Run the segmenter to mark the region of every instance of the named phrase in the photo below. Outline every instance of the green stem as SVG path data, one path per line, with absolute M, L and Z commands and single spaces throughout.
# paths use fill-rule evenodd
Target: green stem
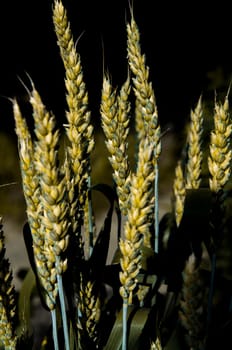
M 122 350 L 127 350 L 127 322 L 128 306 L 128 301 L 129 300 L 125 299 L 123 301 L 123 327 L 122 344 Z
M 159 195 L 158 190 L 159 176 L 158 161 L 156 161 L 155 168 L 155 181 L 154 186 L 155 204 L 155 214 L 154 212 L 155 220 L 155 244 L 154 249 L 155 253 L 158 253 L 159 237 Z
M 61 307 L 61 311 L 63 327 L 64 336 L 65 344 L 65 348 L 66 350 L 70 350 L 69 337 L 68 325 L 67 320 L 66 310 L 65 305 L 65 301 L 63 287 L 62 277 L 59 273 L 57 276 L 58 287 L 60 302 Z
M 51 310 L 52 326 L 53 336 L 54 350 L 59 350 L 58 334 L 57 329 L 56 311 L 55 309 L 54 309 L 52 310 Z
M 92 206 L 91 189 L 91 178 L 92 177 L 88 176 L 88 211 L 88 220 L 89 238 L 89 256 L 93 255 L 92 254 L 93 248 L 93 221 L 92 219 L 93 215 Z

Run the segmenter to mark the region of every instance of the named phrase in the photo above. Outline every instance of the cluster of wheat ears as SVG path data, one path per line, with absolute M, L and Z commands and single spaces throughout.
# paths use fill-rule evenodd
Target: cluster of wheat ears
M 48 111 L 33 83 L 28 93 L 34 121 L 34 130 L 30 130 L 16 98 L 12 100 L 15 128 L 18 140 L 23 189 L 26 203 L 28 221 L 23 230 L 31 264 L 20 293 L 17 297 L 12 281 L 11 267 L 5 253 L 3 225 L 0 221 L 0 349 L 33 349 L 33 331 L 30 326 L 30 300 L 36 288 L 42 304 L 51 314 L 51 324 L 40 345 L 39 349 L 117 349 L 198 349 L 214 348 L 216 331 L 222 345 L 231 329 L 231 285 L 230 212 L 231 138 L 232 128 L 227 94 L 222 104 L 215 99 L 212 128 L 209 139 L 204 133 L 204 110 L 201 96 L 196 107 L 191 113 L 184 155 L 177 165 L 173 187 L 172 210 L 159 222 L 158 178 L 162 139 L 155 96 L 144 55 L 141 51 L 139 31 L 131 10 L 131 20 L 127 24 L 127 44 L 128 74 L 121 88 L 113 88 L 109 75 L 104 74 L 100 107 L 101 121 L 112 170 L 112 186 L 91 183 L 91 155 L 94 148 L 94 131 L 88 106 L 88 94 L 82 71 L 81 58 L 77 52 L 66 10 L 60 0 L 53 0 L 53 22 L 61 57 L 65 68 L 65 79 L 67 107 L 64 131 L 57 129 L 55 115 Z M 102 192 L 109 199 L 109 209 L 100 233 L 96 232 L 91 196 L 93 189 Z M 118 219 L 118 245 L 111 265 L 105 265 L 111 232 L 111 222 L 114 209 Z M 132 168 L 128 155 L 128 136 L 132 119 L 135 123 L 136 150 L 136 164 Z M 60 150 L 60 137 L 63 133 L 66 140 L 62 156 Z M 208 146 L 203 152 L 203 142 L 208 139 Z M 106 286 L 110 286 L 112 293 L 107 292 Z

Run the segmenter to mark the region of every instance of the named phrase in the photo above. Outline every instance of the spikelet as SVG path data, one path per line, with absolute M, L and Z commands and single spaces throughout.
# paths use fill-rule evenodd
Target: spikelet
M 93 131 L 93 127 L 90 123 L 90 112 L 88 109 L 88 95 L 85 84 L 83 79 L 83 75 L 80 56 L 76 51 L 75 46 L 66 11 L 61 1 L 55 0 L 53 10 L 53 20 L 58 44 L 65 69 L 65 83 L 67 92 L 66 97 L 68 108 L 66 115 L 68 122 L 66 126 L 66 133 L 70 143 L 69 150 L 69 154 L 71 161 L 72 176 L 74 177 L 74 182 L 79 188 L 79 202 L 83 208 L 86 198 L 87 176 L 89 176 L 90 166 L 89 156 L 94 146 Z
M 130 81 L 128 77 L 122 88 L 118 97 L 115 90 L 112 89 L 109 78 L 105 75 L 103 81 L 101 104 L 101 113 L 102 125 L 106 138 L 106 145 L 111 156 L 109 158 L 113 171 L 113 178 L 116 184 L 119 201 L 119 206 L 123 215 L 127 215 L 128 208 L 130 180 L 130 167 L 127 153 L 128 145 L 127 138 L 129 131 L 129 117 L 128 119 L 129 105 L 128 98 L 130 90 Z
M 35 161 L 37 176 L 39 177 L 41 209 L 40 216 L 40 231 L 44 236 L 44 241 L 43 252 L 46 257 L 46 261 L 47 267 L 50 273 L 50 282 L 46 287 L 46 289 L 52 297 L 54 305 L 57 293 L 57 274 L 61 275 L 67 268 L 67 260 L 63 260 L 61 256 L 67 248 L 69 239 L 68 232 L 69 224 L 67 218 L 67 208 L 65 179 L 61 174 L 58 167 L 58 157 L 57 152 L 59 137 L 58 131 L 55 128 L 55 123 L 54 116 L 46 110 L 38 93 L 34 87 L 30 96 L 30 102 L 33 108 L 33 114 L 35 125 L 35 134 L 37 138 L 35 146 Z
M 132 301 L 133 291 L 138 283 L 136 278 L 141 268 L 141 259 L 142 255 L 141 250 L 143 243 L 144 236 L 148 235 L 151 223 L 149 219 L 154 205 L 154 198 L 152 199 L 153 188 L 152 186 L 155 175 L 153 165 L 153 145 L 147 140 L 140 142 L 138 164 L 137 173 L 132 175 L 131 184 L 131 201 L 127 219 L 125 223 L 124 230 L 125 237 L 119 243 L 122 256 L 120 262 L 121 266 L 120 279 L 121 283 L 120 294 L 124 300 L 127 300 L 131 305 Z
M 140 40 L 140 34 L 136 23 L 132 14 L 131 23 L 127 25 L 127 46 L 128 58 L 129 66 L 134 76 L 133 81 L 134 87 L 134 91 L 136 98 L 136 127 L 138 134 L 138 138 L 141 139 L 145 137 L 149 137 L 154 143 L 154 153 L 155 159 L 159 159 L 158 158 L 161 152 L 161 143 L 160 139 L 161 133 L 160 127 L 158 121 L 158 114 L 156 102 L 154 92 L 152 87 L 152 83 L 148 81 L 149 75 L 149 69 L 145 63 L 145 55 L 141 55 Z
M 210 189 L 214 192 L 219 192 L 219 190 L 223 189 L 229 179 L 231 172 L 231 165 L 232 151 L 230 148 L 230 141 L 232 130 L 232 126 L 230 118 L 228 96 L 226 96 L 224 104 L 220 104 L 215 101 L 214 126 L 214 131 L 211 132 L 210 149 L 210 155 L 208 158 L 208 164 L 209 170 L 211 177 L 209 180 Z
M 156 341 L 151 343 L 151 345 L 150 350 L 162 350 L 161 342 L 160 341 L 158 337 L 157 337 Z
M 196 264 L 196 259 L 193 253 L 189 258 L 186 264 L 183 274 L 183 282 L 182 293 L 180 302 L 180 306 L 179 315 L 181 323 L 187 332 L 187 337 L 188 344 L 192 350 L 204 349 L 205 341 L 206 322 L 207 296 L 207 290 L 203 279 L 200 273 L 199 267 Z
M 199 188 L 201 180 L 201 167 L 203 156 L 203 152 L 201 148 L 202 140 L 201 141 L 203 130 L 203 117 L 202 100 L 201 96 L 198 101 L 197 105 L 194 111 L 191 111 L 191 120 L 188 133 L 188 159 L 186 167 L 186 189 L 195 189 Z
M 16 298 L 14 286 L 12 284 L 12 273 L 10 269 L 10 265 L 8 259 L 5 258 L 5 239 L 3 231 L 2 219 L 0 216 L 0 342 L 4 347 L 4 349 L 12 350 L 16 349 L 17 339 L 15 332 L 15 317 L 16 305 L 15 298 Z
M 180 160 L 179 160 L 175 169 L 175 175 L 173 187 L 174 197 L 174 209 L 177 227 L 180 223 L 183 215 L 184 209 L 184 205 L 186 192 L 184 176 Z

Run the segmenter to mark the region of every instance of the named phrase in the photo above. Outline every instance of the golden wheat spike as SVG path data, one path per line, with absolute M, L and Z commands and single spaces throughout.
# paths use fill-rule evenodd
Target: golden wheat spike
M 231 165 L 232 151 L 230 145 L 230 140 L 232 132 L 232 128 L 231 119 L 229 111 L 229 107 L 228 96 L 226 96 L 224 103 L 225 104 L 221 104 L 216 101 L 215 102 L 214 125 L 214 129 L 211 133 L 210 146 L 210 155 L 208 158 L 208 163 L 209 171 L 211 176 L 209 180 L 210 189 L 214 192 L 217 192 L 225 186 L 229 179 L 231 172 Z
M 160 138 L 161 132 L 158 120 L 158 113 L 154 91 L 152 87 L 152 83 L 148 81 L 149 77 L 149 69 L 146 65 L 145 60 L 145 55 L 142 55 L 140 45 L 140 35 L 138 27 L 132 14 L 131 22 L 127 24 L 127 46 L 128 58 L 129 66 L 134 76 L 133 79 L 134 88 L 134 92 L 136 97 L 136 122 L 138 135 L 139 139 L 146 137 L 150 137 L 154 143 L 154 155 L 157 160 L 159 156 L 161 151 L 161 142 Z
M 42 252 L 46 258 L 45 270 L 50 271 L 44 284 L 50 298 L 48 307 L 53 308 L 56 302 L 55 302 L 58 291 L 57 282 L 57 275 L 61 275 L 67 269 L 67 260 L 60 257 L 67 248 L 69 240 L 68 231 L 69 224 L 67 216 L 68 208 L 66 198 L 66 189 L 65 179 L 59 168 L 57 151 L 59 139 L 59 134 L 55 127 L 55 120 L 53 115 L 47 111 L 43 103 L 37 90 L 34 87 L 30 96 L 30 102 L 32 106 L 35 126 L 35 134 L 37 138 L 35 145 L 35 158 L 36 172 L 39 179 L 41 208 L 40 209 L 40 231 L 44 236 L 44 244 L 42 248 Z M 43 266 L 40 265 L 39 271 L 43 274 Z
M 203 114 L 202 101 L 202 97 L 200 97 L 197 104 L 196 108 L 191 113 L 191 119 L 188 134 L 188 159 L 186 167 L 186 189 L 195 189 L 199 188 L 201 180 L 201 166 L 203 157 L 202 144 L 203 122 Z
M 181 164 L 179 160 L 175 169 L 175 175 L 173 187 L 174 199 L 174 207 L 176 222 L 177 225 L 179 225 L 181 221 L 183 215 L 184 209 L 184 204 L 186 192 L 186 189 L 184 176 Z
M 109 159 L 113 170 L 113 178 L 115 182 L 119 200 L 119 206 L 123 215 L 127 215 L 130 191 L 130 168 L 127 151 L 128 147 L 127 137 L 129 132 L 129 119 L 128 115 L 129 109 L 129 105 L 128 98 L 130 90 L 130 82 L 129 77 L 123 85 L 118 96 L 117 93 L 112 87 L 109 79 L 105 74 L 103 81 L 101 104 L 101 115 L 102 125 L 106 138 L 106 145 L 110 155 Z
M 121 283 L 120 294 L 124 300 L 128 300 L 129 304 L 132 303 L 132 299 L 133 291 L 137 284 L 137 276 L 140 270 L 141 264 L 141 250 L 143 243 L 144 236 L 148 234 L 150 227 L 151 221 L 148 219 L 152 212 L 154 204 L 153 189 L 152 185 L 154 180 L 155 174 L 153 166 L 153 145 L 151 145 L 148 140 L 140 142 L 138 164 L 137 173 L 132 175 L 131 184 L 131 188 L 130 207 L 124 229 L 125 238 L 120 240 L 120 248 L 122 255 L 121 261 L 120 262 L 122 271 L 120 273 L 120 279 Z

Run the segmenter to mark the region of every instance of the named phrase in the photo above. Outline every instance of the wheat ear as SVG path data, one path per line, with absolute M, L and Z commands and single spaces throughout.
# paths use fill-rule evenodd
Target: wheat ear
M 199 267 L 196 264 L 196 259 L 193 253 L 189 258 L 186 264 L 183 274 L 183 284 L 180 305 L 179 315 L 181 323 L 188 333 L 187 336 L 188 345 L 189 345 L 191 349 L 204 349 L 205 342 L 206 320 L 206 313 L 207 305 L 206 292 L 207 290 L 203 279 L 200 273 Z
M 0 341 L 6 350 L 15 350 L 17 343 L 17 337 L 15 331 L 15 324 L 16 298 L 14 286 L 12 284 L 12 273 L 10 269 L 10 265 L 8 259 L 5 258 L 5 239 L 3 231 L 2 219 L 0 216 Z
M 40 228 L 44 235 L 44 243 L 43 252 L 47 259 L 46 263 L 50 273 L 49 277 L 50 281 L 51 290 L 46 289 L 47 294 L 50 298 L 50 302 L 49 306 L 51 310 L 55 348 L 58 350 L 56 316 L 55 309 L 57 296 L 59 295 L 62 317 L 65 342 L 65 346 L 67 350 L 69 349 L 69 340 L 67 319 L 65 305 L 62 276 L 67 268 L 67 258 L 64 254 L 68 246 L 69 238 L 68 203 L 66 199 L 67 188 L 65 182 L 65 178 L 59 168 L 58 150 L 59 132 L 55 128 L 55 119 L 52 113 L 47 111 L 37 91 L 34 87 L 30 96 L 30 102 L 32 106 L 35 128 L 35 134 L 37 138 L 35 146 L 35 161 L 37 174 L 39 178 L 39 182 L 41 194 L 41 215 L 40 213 L 41 224 Z
M 98 332 L 97 327 L 100 319 L 101 311 L 101 304 L 100 299 L 96 292 L 95 282 L 90 281 L 86 281 L 81 274 L 80 285 L 80 300 L 79 304 L 81 315 L 80 319 L 80 323 L 81 327 L 77 327 L 81 330 L 79 331 L 80 335 L 80 342 L 83 342 L 83 346 L 87 347 L 88 337 L 91 343 L 97 347 L 98 336 Z
M 68 122 L 66 126 L 66 133 L 70 143 L 69 150 L 69 154 L 71 161 L 71 165 L 75 182 L 79 187 L 79 200 L 84 204 L 86 198 L 82 198 L 83 195 L 82 186 L 86 187 L 86 183 L 89 172 L 89 156 L 94 146 L 93 127 L 90 123 L 90 112 L 88 109 L 88 95 L 83 77 L 80 55 L 76 52 L 75 45 L 67 16 L 67 13 L 61 1 L 55 0 L 53 11 L 53 20 L 58 44 L 65 69 L 65 83 L 67 92 L 66 97 L 68 108 L 66 115 Z
M 130 206 L 124 228 L 124 239 L 121 238 L 119 244 L 122 257 L 120 260 L 121 270 L 119 277 L 121 283 L 120 294 L 123 299 L 123 330 L 122 349 L 125 350 L 127 347 L 127 320 L 128 304 L 132 303 L 133 292 L 137 285 L 137 277 L 141 267 L 142 249 L 144 237 L 149 235 L 150 228 L 152 221 L 150 220 L 152 211 L 154 207 L 153 186 L 155 175 L 153 164 L 153 144 L 149 144 L 149 139 L 140 140 L 138 159 L 138 165 L 136 173 L 131 176 L 131 185 Z
M 199 188 L 201 180 L 201 167 L 203 156 L 203 152 L 201 147 L 202 143 L 203 123 L 203 115 L 202 100 L 201 96 L 198 101 L 197 105 L 194 111 L 191 111 L 190 115 L 191 119 L 188 134 L 188 159 L 186 167 L 186 189 L 195 189 Z
M 41 221 L 40 217 L 41 213 L 41 192 L 38 173 L 37 175 L 35 160 L 35 146 L 32 140 L 31 135 L 26 122 L 22 115 L 18 104 L 16 100 L 13 100 L 13 112 L 16 126 L 15 128 L 18 139 L 20 163 L 22 178 L 23 190 L 26 203 L 26 209 L 33 242 L 33 249 L 36 266 L 41 285 L 43 286 L 44 290 L 52 290 L 52 285 L 49 280 L 50 272 L 49 268 L 46 263 L 47 259 L 45 255 L 44 248 L 45 239 L 43 231 L 41 228 Z M 50 297 L 47 297 L 47 304 L 51 304 Z M 53 308 L 53 303 L 49 306 Z
M 130 167 L 127 153 L 128 145 L 127 138 L 129 131 L 129 119 L 128 115 L 129 109 L 129 105 L 128 98 L 130 90 L 130 81 L 128 76 L 128 78 L 122 87 L 118 96 L 116 92 L 112 87 L 109 78 L 104 74 L 101 103 L 101 115 L 102 125 L 106 138 L 106 145 L 110 155 L 109 159 L 113 170 L 113 178 L 115 182 L 119 200 L 119 206 L 121 211 L 125 216 L 127 215 L 130 190 Z
M 211 177 L 209 180 L 210 189 L 214 192 L 217 192 L 224 187 L 229 179 L 231 172 L 231 165 L 232 151 L 230 148 L 230 142 L 232 130 L 232 126 L 230 118 L 228 96 L 228 94 L 225 99 L 224 104 L 221 104 L 216 101 L 215 102 L 214 125 L 214 129 L 211 133 L 210 146 L 210 155 L 208 158 L 208 164 L 209 170 Z
M 127 24 L 127 49 L 129 66 L 134 76 L 133 78 L 134 90 L 136 101 L 136 111 L 135 111 L 137 130 L 139 139 L 150 138 L 154 146 L 153 153 L 153 159 L 155 172 L 154 189 L 155 200 L 154 213 L 155 232 L 154 249 L 158 253 L 159 219 L 158 187 L 158 180 L 159 174 L 158 161 L 161 151 L 161 130 L 158 119 L 158 113 L 154 91 L 151 82 L 149 82 L 149 69 L 146 65 L 145 60 L 145 55 L 142 56 L 140 44 L 140 33 L 132 13 L 131 22 Z M 149 237 L 144 241 L 149 243 Z
M 66 116 L 68 123 L 65 125 L 66 129 L 66 134 L 69 142 L 67 155 L 69 159 L 70 168 L 69 177 L 70 175 L 71 191 L 69 194 L 70 218 L 73 234 L 73 243 L 77 245 L 77 249 L 80 251 L 79 255 L 84 256 L 81 232 L 81 226 L 83 223 L 85 203 L 88 199 L 90 192 L 91 181 L 90 176 L 91 167 L 90 160 L 90 154 L 94 147 L 93 127 L 90 121 L 91 114 L 88 108 L 88 95 L 85 83 L 83 78 L 83 74 L 80 55 L 77 52 L 67 15 L 67 12 L 61 1 L 55 0 L 53 10 L 53 20 L 55 31 L 57 38 L 57 42 L 65 69 L 66 98 L 68 109 L 66 112 Z M 90 209 L 91 202 L 88 202 Z M 92 251 L 92 247 L 90 247 L 90 252 Z M 94 226 L 92 222 L 90 226 Z
M 155 176 L 152 161 L 153 153 L 153 146 L 146 141 L 141 141 L 140 145 L 138 166 L 136 174 L 132 174 L 131 187 L 130 207 L 124 229 L 125 238 L 120 240 L 120 249 L 122 254 L 121 263 L 122 272 L 120 272 L 120 280 L 122 285 L 120 289 L 120 293 L 123 299 L 128 299 L 129 303 L 132 303 L 132 294 L 137 284 L 136 278 L 139 272 L 141 265 L 141 249 L 143 242 L 144 236 L 147 235 L 147 231 L 149 231 L 151 222 L 148 219 L 154 204 L 154 197 L 152 201 L 152 182 Z
M 174 201 L 174 210 L 176 221 L 177 227 L 180 223 L 183 215 L 184 209 L 185 196 L 186 194 L 185 180 L 182 167 L 180 162 L 179 160 L 175 169 L 175 176 L 173 185 Z
M 127 24 L 127 46 L 128 58 L 129 66 L 134 76 L 132 79 L 134 86 L 134 91 L 136 98 L 137 115 L 143 119 L 137 122 L 139 138 L 150 137 L 154 143 L 155 148 L 154 150 L 154 154 L 157 160 L 161 151 L 161 142 L 160 137 L 161 133 L 160 126 L 158 120 L 158 113 L 154 91 L 152 87 L 152 83 L 149 80 L 149 69 L 146 65 L 145 60 L 145 55 L 142 55 L 141 51 L 140 42 L 140 35 L 138 27 L 132 14 L 131 22 Z

